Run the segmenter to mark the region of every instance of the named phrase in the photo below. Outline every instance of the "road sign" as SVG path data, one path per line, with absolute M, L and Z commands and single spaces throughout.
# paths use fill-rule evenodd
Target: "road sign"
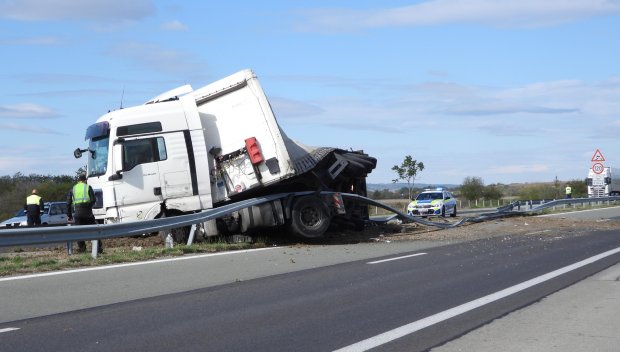
M 598 148 L 592 157 L 591 161 L 594 162 L 601 162 L 606 160 L 602 154 Z
M 596 163 L 592 166 L 592 170 L 597 174 L 601 174 L 604 170 L 604 165 L 601 163 Z

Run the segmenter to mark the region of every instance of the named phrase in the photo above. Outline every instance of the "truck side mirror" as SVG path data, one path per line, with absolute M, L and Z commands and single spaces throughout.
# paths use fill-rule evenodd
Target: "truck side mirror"
M 117 177 L 116 179 L 121 179 L 117 176 L 120 176 L 123 170 L 123 148 L 122 141 L 124 140 L 118 140 L 114 142 L 113 147 L 112 153 L 113 165 L 113 170 Z
M 82 150 L 80 148 L 76 148 L 73 153 L 74 157 L 77 159 L 81 158 L 82 154 Z

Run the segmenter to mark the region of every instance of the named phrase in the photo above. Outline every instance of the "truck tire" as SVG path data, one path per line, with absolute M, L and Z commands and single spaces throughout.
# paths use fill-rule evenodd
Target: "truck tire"
M 291 210 L 291 217 L 288 222 L 288 228 L 295 236 L 308 239 L 313 239 L 321 237 L 326 231 L 330 225 L 331 219 L 327 208 L 321 199 L 313 196 L 298 197 L 294 203 Z
M 187 242 L 191 228 L 192 227 L 188 226 L 177 228 L 159 231 L 159 235 L 164 243 L 168 233 L 170 233 L 173 239 L 174 243 L 181 244 L 187 243 Z M 178 214 L 173 213 L 167 214 L 169 215 L 164 214 L 161 218 L 166 217 L 170 217 Z M 178 215 L 182 215 L 180 212 Z
M 181 228 L 176 228 L 160 231 L 159 230 L 159 235 L 161 239 L 165 242 L 165 238 L 166 238 L 168 233 L 170 233 L 173 239 L 174 243 L 179 244 L 186 244 L 189 237 L 189 234 L 191 227 L 179 227 Z

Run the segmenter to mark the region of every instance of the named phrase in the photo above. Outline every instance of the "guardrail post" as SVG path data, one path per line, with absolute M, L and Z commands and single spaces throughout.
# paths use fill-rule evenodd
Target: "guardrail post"
M 67 253 L 68 255 L 72 255 L 73 253 L 73 245 L 72 247 L 73 242 L 71 241 L 67 241 Z
M 196 223 L 195 225 L 194 223 L 191 227 L 187 243 L 187 246 L 189 246 L 193 244 L 193 239 L 194 241 L 195 234 L 197 227 Z
M 91 243 L 92 250 L 91 251 L 91 256 L 93 259 L 97 259 L 98 247 L 98 240 L 92 240 Z

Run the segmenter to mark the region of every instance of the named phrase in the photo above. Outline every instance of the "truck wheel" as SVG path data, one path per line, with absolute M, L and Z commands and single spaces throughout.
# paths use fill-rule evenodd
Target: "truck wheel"
M 190 226 L 176 228 L 165 230 L 159 231 L 159 235 L 164 243 L 168 233 L 170 233 L 173 239 L 174 243 L 181 244 L 187 243 L 187 242 L 191 228 Z M 172 213 L 167 215 L 163 214 L 161 218 L 165 217 L 169 217 L 183 214 L 178 214 Z
M 159 235 L 161 239 L 165 242 L 165 238 L 166 238 L 168 233 L 170 233 L 173 239 L 174 243 L 181 244 L 186 244 L 189 237 L 189 234 L 191 227 L 181 227 L 179 228 L 175 228 L 162 231 L 159 231 Z
M 329 227 L 331 218 L 325 205 L 319 198 L 310 196 L 297 198 L 291 210 L 291 217 L 288 223 L 289 230 L 295 235 L 299 237 L 310 239 L 321 237 Z

